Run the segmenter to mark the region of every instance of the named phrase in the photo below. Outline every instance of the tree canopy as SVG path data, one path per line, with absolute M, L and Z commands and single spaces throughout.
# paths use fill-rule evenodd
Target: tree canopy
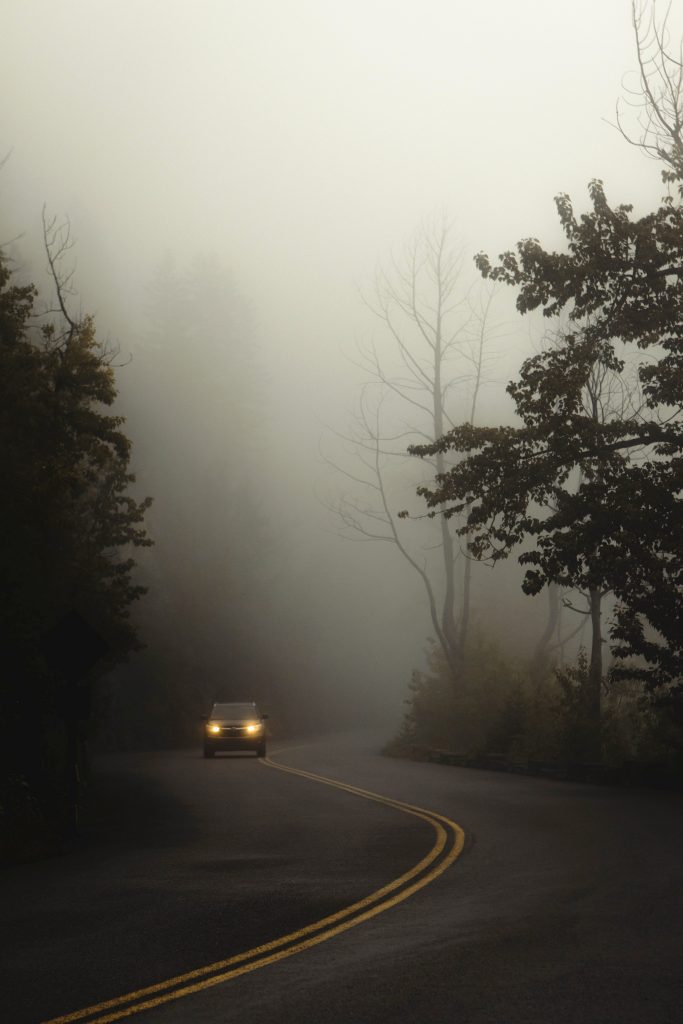
M 91 629 L 101 636 L 111 664 L 121 660 L 139 644 L 130 616 L 130 606 L 144 591 L 134 580 L 131 548 L 150 544 L 142 520 L 151 500 L 136 501 L 127 493 L 133 478 L 129 471 L 130 446 L 121 417 L 108 412 L 116 397 L 114 370 L 105 348 L 97 340 L 93 318 L 72 319 L 65 302 L 65 281 L 59 274 L 58 257 L 66 238 L 48 224 L 48 258 L 53 269 L 57 295 L 57 310 L 39 315 L 36 287 L 15 282 L 6 255 L 0 252 L 0 470 L 5 498 L 0 505 L 0 646 L 3 662 L 1 693 L 4 755 L 11 771 L 20 771 L 28 721 L 34 738 L 31 748 L 40 749 L 43 722 L 64 712 L 64 685 L 69 683 L 45 657 L 45 638 L 69 615 L 85 616 Z
M 490 428 L 457 427 L 433 445 L 412 448 L 419 455 L 455 451 L 466 457 L 421 493 L 432 508 L 445 505 L 447 516 L 467 509 L 466 527 L 471 551 L 479 558 L 504 558 L 518 545 L 532 540 L 519 557 L 526 568 L 524 590 L 533 594 L 550 582 L 612 590 L 620 603 L 612 630 L 617 656 L 641 655 L 647 664 L 628 670 L 656 687 L 680 678 L 683 667 L 683 643 L 679 627 L 683 617 L 683 520 L 680 497 L 683 480 L 683 290 L 683 206 L 670 194 L 653 213 L 635 219 L 629 206 L 610 207 L 601 182 L 590 183 L 591 210 L 577 217 L 566 194 L 555 200 L 567 241 L 567 252 L 547 252 L 536 239 L 525 239 L 493 265 L 484 253 L 476 258 L 483 276 L 518 287 L 517 309 L 522 313 L 541 307 L 547 318 L 567 310 L 569 324 L 560 344 L 525 361 L 518 379 L 507 386 L 523 426 Z M 588 414 L 583 397 L 597 365 L 618 375 L 624 368 L 624 354 L 631 347 L 646 355 L 636 367 L 643 403 L 607 420 Z M 579 472 L 575 487 L 568 486 L 572 474 Z
M 457 463 L 418 493 L 447 517 L 466 511 L 465 525 L 459 529 L 475 557 L 497 560 L 516 550 L 525 569 L 523 588 L 532 594 L 553 583 L 595 594 L 612 592 L 618 602 L 610 629 L 614 655 L 622 660 L 615 673 L 637 678 L 658 692 L 683 689 L 683 513 L 683 203 L 683 80 L 679 61 L 668 52 L 666 25 L 646 21 L 643 7 L 634 3 L 632 11 L 640 78 L 640 133 L 634 140 L 626 131 L 618 110 L 618 126 L 627 139 L 664 164 L 661 176 L 667 192 L 653 211 L 636 217 L 632 205 L 610 205 L 601 180 L 589 183 L 590 210 L 577 216 L 569 196 L 560 194 L 555 201 L 566 242 L 565 251 L 549 251 L 535 238 L 526 238 L 494 261 L 481 252 L 475 261 L 483 277 L 518 288 L 517 308 L 521 315 L 540 308 L 547 319 L 563 315 L 567 322 L 558 343 L 524 362 L 518 378 L 507 387 L 522 425 L 490 428 L 456 427 L 433 444 L 412 447 L 415 454 L 456 453 Z M 622 403 L 607 410 L 598 382 L 622 379 Z M 633 388 L 623 384 L 627 367 L 635 370 Z

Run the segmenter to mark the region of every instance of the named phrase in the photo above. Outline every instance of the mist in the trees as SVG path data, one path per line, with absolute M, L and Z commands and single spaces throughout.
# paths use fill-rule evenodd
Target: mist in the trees
M 3 12 L 0 145 L 0 240 L 18 284 L 36 283 L 45 306 L 52 303 L 39 214 L 68 216 L 75 245 L 67 254 L 70 307 L 79 321 L 88 313 L 109 352 L 131 450 L 132 500 L 154 499 L 145 520 L 153 546 L 136 553 L 135 582 L 149 592 L 130 612 L 145 648 L 105 676 L 99 692 L 108 743 L 178 742 L 195 734 L 197 716 L 211 699 L 257 699 L 282 731 L 380 723 L 389 736 L 400 720 L 406 695 L 417 704 L 435 681 L 469 672 L 472 691 L 546 677 L 591 644 L 590 620 L 549 573 L 550 591 L 527 598 L 515 560 L 493 566 L 474 562 L 462 524 L 419 520 L 427 511 L 414 488 L 453 466 L 454 456 L 434 451 L 431 465 L 404 454 L 408 444 L 429 444 L 455 425 L 510 426 L 516 413 L 505 387 L 524 361 L 549 350 L 542 316 L 518 317 L 510 290 L 487 293 L 473 259 L 477 252 L 501 253 L 519 238 L 540 238 L 549 251 L 564 244 L 552 197 L 567 192 L 578 210 L 588 206 L 587 182 L 604 178 L 611 203 L 632 202 L 638 215 L 658 207 L 662 192 L 661 170 L 609 124 L 620 95 L 619 125 L 628 132 L 640 114 L 627 103 L 639 80 L 629 4 L 576 0 L 569 18 L 564 5 L 484 0 L 478 4 L 362 2 L 154 3 L 32 0 Z M 484 727 L 467 742 L 487 742 Z M 668 31 L 681 34 L 673 10 Z

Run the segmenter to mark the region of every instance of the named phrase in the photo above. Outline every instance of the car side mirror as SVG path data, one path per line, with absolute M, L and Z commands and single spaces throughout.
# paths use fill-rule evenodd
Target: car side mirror
M 262 720 L 266 720 L 270 717 L 269 716 L 268 714 L 264 714 L 260 716 Z
M 206 715 L 201 715 L 200 718 L 200 720 L 205 722 L 208 721 L 208 716 Z

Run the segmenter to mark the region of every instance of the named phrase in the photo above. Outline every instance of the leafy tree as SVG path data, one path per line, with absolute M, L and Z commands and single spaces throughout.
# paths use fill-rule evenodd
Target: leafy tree
M 105 411 L 116 399 L 116 386 L 110 354 L 97 342 L 93 318 L 74 319 L 66 306 L 70 279 L 63 271 L 63 259 L 70 246 L 68 231 L 52 222 L 45 224 L 46 250 L 58 300 L 55 309 L 39 316 L 35 286 L 15 284 L 7 258 L 0 250 L 0 472 L 6 497 L 0 506 L 0 642 L 3 660 L 1 697 L 2 745 L 6 772 L 22 769 L 35 776 L 50 729 L 55 732 L 55 716 L 65 712 L 64 688 L 68 683 L 43 657 L 46 635 L 76 608 L 106 641 L 109 663 L 121 660 L 140 645 L 130 618 L 130 606 L 144 591 L 133 579 L 134 562 L 129 549 L 149 544 L 142 521 L 150 500 L 136 501 L 127 493 L 133 478 L 129 472 L 130 443 L 123 431 L 123 419 Z
M 611 589 L 618 601 L 611 633 L 614 654 L 622 659 L 637 655 L 638 662 L 617 668 L 659 691 L 680 688 L 683 666 L 683 517 L 680 500 L 683 486 L 683 215 L 682 79 L 662 49 L 662 33 L 654 37 L 659 64 L 646 60 L 642 23 L 634 6 L 642 95 L 648 114 L 645 141 L 666 165 L 662 176 L 668 191 L 654 211 L 636 218 L 630 205 L 610 206 L 601 180 L 590 183 L 591 210 L 577 217 L 568 195 L 557 196 L 556 206 L 566 239 L 566 252 L 546 251 L 536 239 L 525 239 L 494 264 L 482 253 L 476 262 L 484 277 L 519 288 L 517 307 L 521 314 L 540 308 L 548 318 L 566 312 L 569 325 L 560 345 L 524 362 L 519 378 L 507 387 L 523 426 L 487 428 L 457 427 L 434 444 L 413 448 L 417 454 L 455 453 L 464 458 L 421 492 L 432 509 L 445 506 L 445 517 L 465 512 L 470 548 L 477 557 L 496 560 L 525 545 L 519 560 L 525 567 L 524 590 L 534 594 L 552 582 L 597 594 Z M 634 361 L 643 403 L 607 418 L 587 412 L 583 401 L 597 367 L 607 374 L 622 374 L 627 360 Z M 668 90 L 658 91 L 652 68 L 667 75 Z M 593 711 L 600 696 L 593 678 Z

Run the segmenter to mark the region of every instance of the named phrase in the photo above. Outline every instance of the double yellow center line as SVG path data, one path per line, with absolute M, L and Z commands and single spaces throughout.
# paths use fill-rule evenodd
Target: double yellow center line
M 175 976 L 164 981 L 47 1021 L 42 1024 L 70 1024 L 79 1020 L 91 1024 L 107 1024 L 221 984 L 309 949 L 374 917 L 403 901 L 441 875 L 461 854 L 464 844 L 464 833 L 461 827 L 446 817 L 339 781 L 281 764 L 268 758 L 260 761 L 265 766 L 339 789 L 365 799 L 385 805 L 425 821 L 435 830 L 435 841 L 430 851 L 409 871 L 357 902 L 333 914 L 291 933 L 231 957 Z

